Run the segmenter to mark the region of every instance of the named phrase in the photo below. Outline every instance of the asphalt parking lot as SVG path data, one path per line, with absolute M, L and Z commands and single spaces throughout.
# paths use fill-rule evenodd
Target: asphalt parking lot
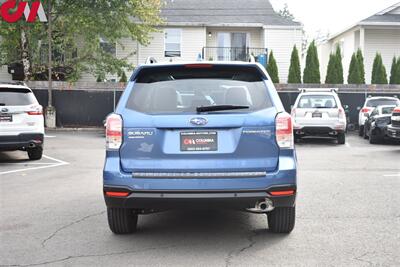
M 26 162 L 26 152 L 0 152 L 0 232 L 1 236 L 0 265 L 21 266 L 47 265 L 56 266 L 248 266 L 294 265 L 317 266 L 399 266 L 400 230 L 400 145 L 387 144 L 372 145 L 354 134 L 347 135 L 347 145 L 340 145 L 324 140 L 308 140 L 297 145 L 299 164 L 299 181 L 296 228 L 289 236 L 268 233 L 265 216 L 231 211 L 202 211 L 182 212 L 174 211 L 142 216 L 139 220 L 139 230 L 135 235 L 117 236 L 109 232 L 102 193 L 102 167 L 104 156 L 104 138 L 100 132 L 47 132 L 45 157 L 39 162 Z

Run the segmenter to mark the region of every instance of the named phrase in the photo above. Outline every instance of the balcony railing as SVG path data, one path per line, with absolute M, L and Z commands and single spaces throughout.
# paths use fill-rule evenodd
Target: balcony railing
M 203 60 L 218 61 L 249 61 L 251 56 L 258 57 L 261 55 L 267 55 L 268 49 L 264 48 L 239 47 L 238 47 L 203 47 L 202 52 L 202 56 Z

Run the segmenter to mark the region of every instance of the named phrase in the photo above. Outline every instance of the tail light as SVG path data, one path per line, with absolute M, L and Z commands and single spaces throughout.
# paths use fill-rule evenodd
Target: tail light
M 39 106 L 34 106 L 31 108 L 32 109 L 26 112 L 28 115 L 43 115 L 43 110 L 42 106 L 38 105 Z
M 280 148 L 287 149 L 293 149 L 294 145 L 293 144 L 293 129 L 292 120 L 291 116 L 287 113 L 283 113 L 279 113 L 276 118 L 276 137 L 277 143 Z
M 393 113 L 395 113 L 400 112 L 400 107 L 396 107 L 395 109 L 394 107 Z
M 345 118 L 345 112 L 343 108 L 339 108 L 339 118 Z
M 122 143 L 122 119 L 120 115 L 116 114 L 112 114 L 107 117 L 106 122 L 106 148 L 109 150 L 115 150 L 119 149 Z
M 361 111 L 363 113 L 370 113 L 368 112 L 372 109 L 368 108 L 362 108 Z

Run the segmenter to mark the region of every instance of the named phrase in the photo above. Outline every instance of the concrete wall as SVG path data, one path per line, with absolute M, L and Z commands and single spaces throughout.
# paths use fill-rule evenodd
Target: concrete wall
M 279 73 L 279 78 L 281 83 L 287 82 L 288 74 L 289 70 L 291 53 L 294 45 L 296 45 L 299 52 L 299 56 L 301 57 L 301 51 L 302 45 L 303 33 L 301 28 L 271 28 L 265 28 L 264 37 L 265 47 L 271 51 L 272 50 L 276 59 Z

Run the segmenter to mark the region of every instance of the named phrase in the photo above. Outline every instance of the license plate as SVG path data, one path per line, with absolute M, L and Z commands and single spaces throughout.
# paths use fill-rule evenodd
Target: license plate
M 180 135 L 180 150 L 183 151 L 217 151 L 218 145 L 217 131 L 194 131 L 192 132 L 181 132 Z
M 313 113 L 312 116 L 314 118 L 322 118 L 322 113 Z
M 12 115 L 6 115 L 2 114 L 1 116 L 0 114 L 0 123 L 3 122 L 12 122 Z

